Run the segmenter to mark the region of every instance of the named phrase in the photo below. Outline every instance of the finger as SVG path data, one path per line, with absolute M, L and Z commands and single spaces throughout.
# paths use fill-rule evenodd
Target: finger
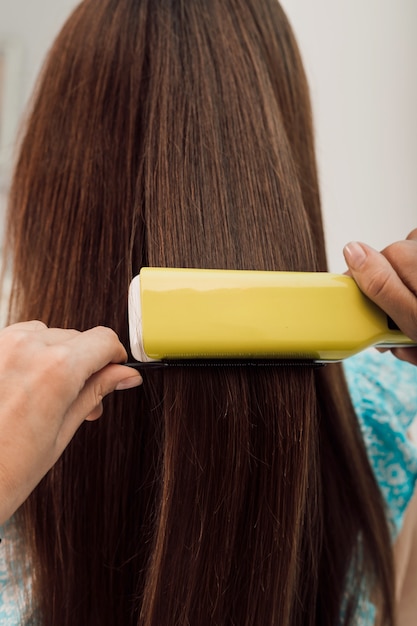
M 417 340 L 417 298 L 403 282 L 388 260 L 382 254 L 362 243 L 352 242 L 344 247 L 345 258 L 353 277 L 362 291 L 388 314 L 394 320 L 404 333 L 414 340 Z
M 100 404 L 96 407 L 94 409 L 85 419 L 85 421 L 95 421 L 101 417 L 103 413 L 103 404 L 101 401 Z
M 409 240 L 416 241 L 417 243 L 417 228 L 414 228 L 409 234 L 406 239 Z
M 40 351 L 36 352 L 28 360 L 30 367 L 25 369 L 26 374 L 24 380 L 27 387 L 36 389 L 38 394 L 38 408 L 47 414 L 52 412 L 48 405 L 53 406 L 55 413 L 61 411 L 63 416 L 69 407 L 74 403 L 92 375 L 101 370 L 112 361 L 122 361 L 126 359 L 126 353 L 116 334 L 108 328 L 97 327 L 88 331 L 81 333 L 76 332 L 69 340 L 61 341 L 45 347 Z M 136 374 L 131 368 L 124 368 L 116 384 Z M 88 411 L 82 415 L 81 420 L 96 406 L 97 402 L 88 407 Z M 22 367 L 19 358 L 15 369 L 18 374 Z M 23 347 L 25 348 L 25 333 L 23 333 Z M 19 341 L 22 345 L 22 336 Z
M 30 320 L 32 321 L 18 322 L 7 326 L 0 331 L 3 334 L 12 332 L 16 330 L 27 331 L 34 331 L 38 332 L 47 329 L 47 326 L 42 322 L 38 320 Z
M 52 345 L 56 343 L 68 341 L 82 334 L 80 331 L 73 329 L 49 328 L 39 334 L 39 337 L 44 340 L 47 345 Z
M 81 332 L 74 329 L 50 328 L 44 327 L 46 328 L 39 328 L 33 336 L 34 340 L 35 338 L 46 346 L 51 346 L 60 343 L 64 343 L 82 334 Z M 21 329 L 25 332 L 31 332 L 30 329 Z M 31 333 L 28 337 L 32 337 Z
M 126 361 L 127 354 L 114 331 L 105 327 L 96 327 L 79 334 L 68 341 L 67 345 L 70 349 L 72 364 L 79 372 L 84 380 L 88 379 L 95 373 L 99 371 L 109 363 L 120 363 Z
M 60 434 L 61 443 L 65 447 L 72 437 L 82 422 L 87 419 L 91 420 L 96 419 L 101 415 L 102 409 L 102 401 L 104 397 L 118 388 L 128 389 L 136 387 L 142 383 L 142 378 L 138 372 L 126 366 L 112 364 L 107 366 L 95 374 L 89 379 L 80 393 L 67 412 Z M 123 386 L 119 387 L 122 382 Z
M 405 285 L 417 296 L 417 242 L 411 239 L 407 239 L 392 244 L 383 250 L 382 253 L 392 266 Z
M 15 324 L 5 328 L 1 332 L 2 349 L 0 355 L 3 364 L 7 363 L 9 372 L 16 367 L 21 371 L 33 369 L 35 361 L 40 359 L 45 353 L 49 346 L 63 344 L 70 339 L 80 334 L 79 332 L 74 330 L 54 329 L 48 329 L 42 322 L 34 321 Z
M 393 354 L 399 359 L 417 365 L 417 348 L 396 348 L 392 350 Z

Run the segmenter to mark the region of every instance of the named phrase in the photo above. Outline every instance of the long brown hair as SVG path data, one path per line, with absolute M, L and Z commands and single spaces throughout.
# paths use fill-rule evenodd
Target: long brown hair
M 85 0 L 68 20 L 49 54 L 26 126 L 10 197 L 8 236 L 14 267 L 11 319 L 41 318 L 46 324 L 84 329 L 100 323 L 113 327 L 127 346 L 127 293 L 129 281 L 142 265 L 256 269 L 326 270 L 308 89 L 297 47 L 284 13 L 276 0 Z M 358 602 L 372 596 L 386 625 L 393 622 L 391 551 L 381 498 L 371 470 L 339 365 L 316 371 L 310 368 L 233 368 L 172 370 L 147 374 L 142 388 L 111 397 L 99 422 L 83 425 L 62 457 L 21 510 L 16 520 L 33 568 L 33 608 L 42 624 L 53 626 L 136 624 L 151 626 L 354 624 Z

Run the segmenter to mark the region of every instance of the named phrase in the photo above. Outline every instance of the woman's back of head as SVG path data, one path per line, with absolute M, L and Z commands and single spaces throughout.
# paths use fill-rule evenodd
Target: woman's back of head
M 98 324 L 113 326 L 127 344 L 126 296 L 130 278 L 142 265 L 253 269 L 324 270 L 325 258 L 307 86 L 297 48 L 285 16 L 276 0 L 86 0 L 75 10 L 55 42 L 43 72 L 21 147 L 10 200 L 9 233 L 14 264 L 13 316 L 20 318 L 36 317 L 51 325 L 85 328 Z M 390 612 L 390 565 L 382 507 L 356 426 L 338 366 L 319 374 L 308 368 L 178 370 L 148 374 L 141 389 L 112 398 L 101 421 L 82 428 L 64 455 L 21 512 L 20 524 L 34 563 L 34 595 L 45 624 L 290 624 L 337 623 L 347 582 L 349 591 L 344 610 L 347 622 L 352 616 L 363 580 L 386 593 L 385 611 Z

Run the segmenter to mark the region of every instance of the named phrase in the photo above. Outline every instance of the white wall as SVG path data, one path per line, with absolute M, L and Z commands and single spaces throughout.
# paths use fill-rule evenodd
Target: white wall
M 417 2 L 413 0 L 345 0 L 282 0 L 299 40 L 311 86 L 317 133 L 317 146 L 330 265 L 332 271 L 342 271 L 344 267 L 341 252 L 343 244 L 351 239 L 361 239 L 379 248 L 396 239 L 405 236 L 417 223 Z M 73 0 L 0 0 L 0 37 L 8 36 L 21 41 L 24 51 L 21 80 L 21 103 L 23 108 L 44 55 L 60 25 L 70 11 L 77 3 Z
M 46 52 L 64 21 L 73 7 L 78 4 L 77 0 L 0 0 L 0 37 L 7 37 L 20 40 L 24 47 L 24 58 L 22 80 L 22 96 L 24 100 L 29 94 Z
M 331 269 L 337 272 L 344 269 L 341 251 L 343 244 L 352 239 L 364 240 L 378 248 L 406 235 L 417 223 L 417 2 L 413 0 L 345 0 L 282 0 L 299 41 L 311 86 L 316 125 L 317 149 L 328 247 Z
M 20 75 L 17 79 L 14 86 L 18 91 L 18 117 L 22 115 L 46 53 L 60 27 L 72 9 L 78 4 L 78 0 L 0 0 L 0 41 L 10 41 L 21 48 Z M 0 241 L 2 237 L 2 229 L 8 181 L 13 155 L 13 145 L 8 145 L 7 150 L 10 161 L 8 166 L 4 164 L 3 160 L 0 161 Z

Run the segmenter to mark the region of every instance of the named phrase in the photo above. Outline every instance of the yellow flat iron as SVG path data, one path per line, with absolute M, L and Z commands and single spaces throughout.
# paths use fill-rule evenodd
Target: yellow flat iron
M 386 314 L 362 294 L 353 279 L 344 275 L 325 273 L 157 268 L 145 267 L 132 281 L 129 292 L 129 325 L 131 352 L 138 362 L 135 366 L 149 366 L 212 364 L 263 364 L 284 362 L 324 363 L 342 360 L 372 346 L 387 347 L 415 345 L 395 325 Z

